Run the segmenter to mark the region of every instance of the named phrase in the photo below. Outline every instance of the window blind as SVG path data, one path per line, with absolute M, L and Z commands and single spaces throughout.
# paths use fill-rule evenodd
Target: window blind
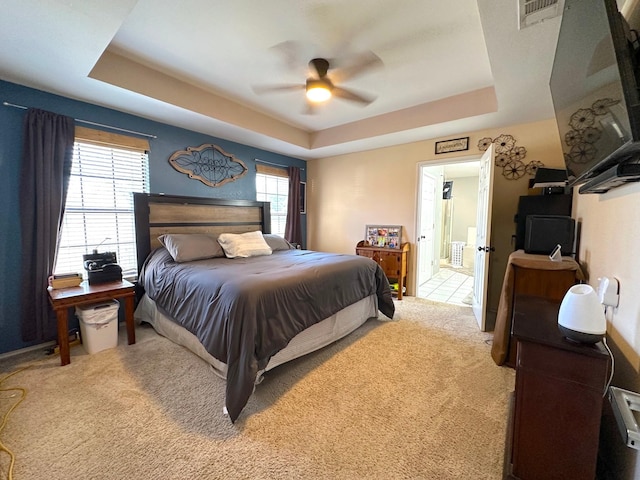
M 286 168 L 271 166 L 270 165 L 256 164 L 256 173 L 261 174 L 275 176 L 288 178 L 288 172 Z
M 75 140 L 81 142 L 95 144 L 101 146 L 111 146 L 117 148 L 146 152 L 150 150 L 149 141 L 146 139 L 124 135 L 116 133 L 103 131 L 79 126 L 75 126 Z
M 259 201 L 266 201 L 270 202 L 271 221 L 271 232 L 284 237 L 287 212 L 288 208 L 288 177 L 275 176 L 258 173 L 256 175 L 256 190 L 257 194 L 256 199 Z
M 134 219 L 133 192 L 149 192 L 148 167 L 148 156 L 146 151 L 136 148 L 88 143 L 76 138 L 73 155 L 72 168 L 56 262 L 54 273 L 85 272 L 82 260 L 83 253 L 91 253 L 96 247 L 99 252 L 110 251 L 116 252 L 118 263 L 122 268 L 124 276 L 137 276 L 137 266 Z

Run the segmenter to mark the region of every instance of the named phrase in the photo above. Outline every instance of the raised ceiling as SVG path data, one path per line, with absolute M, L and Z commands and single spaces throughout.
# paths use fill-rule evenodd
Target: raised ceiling
M 519 31 L 516 1 L 508 0 L 400 0 L 183 0 L 179 2 L 152 0 L 73 1 L 23 0 L 4 5 L 0 23 L 0 78 L 31 87 L 284 154 L 307 159 L 324 157 L 550 118 L 554 115 L 547 85 L 560 21 L 557 17 Z M 375 96 L 373 103 L 365 106 L 335 98 L 318 108 L 315 115 L 307 115 L 303 91 L 257 94 L 254 86 L 303 83 L 309 74 L 308 61 L 315 57 L 329 58 L 337 68 L 330 77 L 368 51 L 376 54 L 383 64 L 339 85 Z

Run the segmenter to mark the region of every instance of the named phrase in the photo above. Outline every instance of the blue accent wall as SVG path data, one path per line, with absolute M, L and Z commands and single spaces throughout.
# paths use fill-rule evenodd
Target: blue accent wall
M 150 139 L 149 166 L 150 188 L 151 193 L 161 193 L 205 197 L 256 200 L 255 176 L 255 159 L 305 169 L 301 171 L 301 180 L 306 181 L 306 161 L 153 121 L 114 110 L 66 98 L 8 82 L 0 81 L 0 101 L 46 110 L 80 119 L 140 132 L 156 135 L 156 139 Z M 29 346 L 21 340 L 20 327 L 20 304 L 19 289 L 21 266 L 21 242 L 19 208 L 19 180 L 23 140 L 22 123 L 26 110 L 0 105 L 0 354 Z M 207 143 L 216 144 L 228 153 L 243 161 L 248 168 L 247 174 L 239 179 L 219 187 L 212 188 L 177 171 L 168 162 L 168 158 L 176 151 Z M 306 215 L 303 215 L 303 243 L 306 244 Z

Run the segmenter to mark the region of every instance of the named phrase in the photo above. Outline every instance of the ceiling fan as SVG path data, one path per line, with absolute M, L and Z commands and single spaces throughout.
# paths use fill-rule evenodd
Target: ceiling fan
M 253 86 L 254 91 L 259 94 L 277 92 L 298 91 L 304 89 L 309 103 L 309 108 L 306 113 L 314 113 L 313 105 L 328 101 L 332 96 L 357 103 L 361 105 L 367 105 L 374 101 L 376 96 L 341 87 L 335 84 L 344 82 L 371 69 L 382 65 L 381 59 L 371 51 L 359 55 L 356 61 L 350 66 L 339 69 L 331 70 L 331 78 L 329 74 L 331 67 L 329 60 L 322 58 L 314 58 L 308 63 L 314 74 L 307 78 L 305 84 L 258 86 Z

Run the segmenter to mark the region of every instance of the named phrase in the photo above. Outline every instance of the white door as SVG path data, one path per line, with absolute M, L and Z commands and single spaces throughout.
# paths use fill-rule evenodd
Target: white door
M 420 184 L 420 196 L 418 205 L 419 213 L 418 237 L 416 243 L 418 251 L 418 286 L 430 280 L 433 274 L 435 242 L 435 209 L 437 190 L 437 178 L 426 171 L 426 167 L 421 167 Z
M 491 216 L 493 182 L 494 148 L 493 143 L 483 155 L 480 162 L 478 197 L 476 228 L 477 226 L 475 259 L 474 268 L 474 283 L 472 308 L 480 329 L 486 332 L 486 308 L 489 265 Z

